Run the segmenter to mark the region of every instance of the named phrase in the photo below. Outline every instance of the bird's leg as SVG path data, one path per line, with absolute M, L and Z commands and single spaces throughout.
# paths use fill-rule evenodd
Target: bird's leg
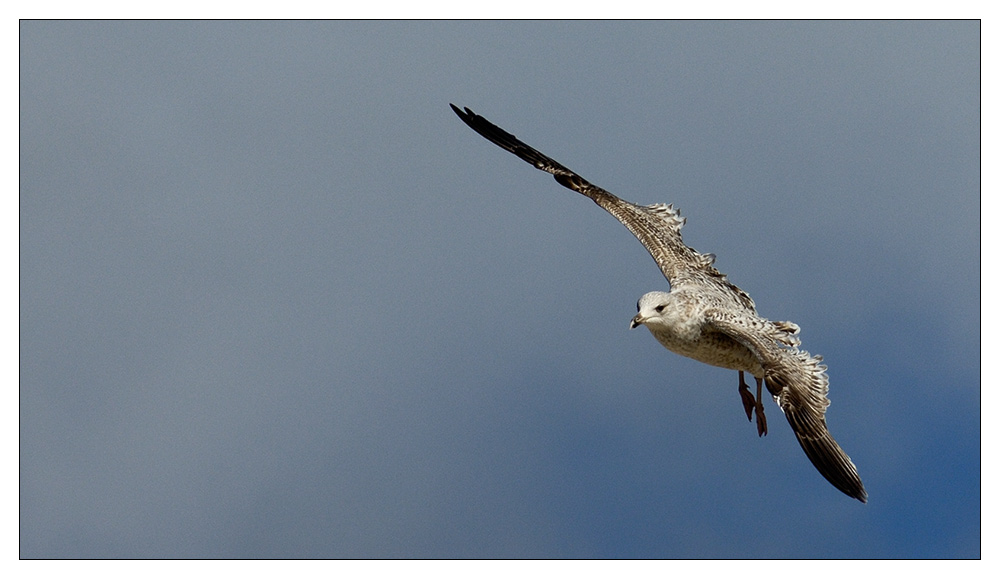
M 748 420 L 752 420 L 753 410 L 757 406 L 756 401 L 751 393 L 750 393 L 748 385 L 745 383 L 743 371 L 739 371 L 739 380 L 740 382 L 739 389 L 744 409 L 748 417 Z M 758 397 L 761 395 L 758 389 Z
M 755 377 L 757 385 L 757 398 L 755 407 L 757 428 L 759 437 L 761 437 L 767 434 L 767 426 L 762 399 L 762 389 L 763 379 Z

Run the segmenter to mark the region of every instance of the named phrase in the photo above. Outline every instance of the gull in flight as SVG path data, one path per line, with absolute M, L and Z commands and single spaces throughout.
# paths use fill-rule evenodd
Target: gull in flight
M 755 417 L 759 437 L 768 433 L 761 392 L 764 385 L 782 411 L 809 460 L 834 487 L 863 503 L 867 501 L 867 494 L 854 464 L 829 433 L 825 419 L 829 381 L 821 358 L 799 349 L 799 328 L 795 323 L 773 321 L 760 317 L 750 296 L 731 282 L 713 266 L 715 255 L 699 253 L 683 243 L 680 231 L 685 221 L 671 204 L 641 206 L 628 202 L 590 183 L 571 170 L 531 147 L 467 108 L 461 110 L 452 104 L 452 108 L 462 121 L 483 137 L 541 170 L 553 175 L 558 183 L 589 198 L 612 215 L 634 234 L 652 256 L 669 283 L 670 292 L 653 291 L 638 299 L 638 312 L 630 322 L 633 329 L 643 324 L 663 346 L 676 353 L 710 365 L 739 371 L 739 393 L 748 419 Z M 750 373 L 756 380 L 756 398 L 750 391 L 743 374 Z

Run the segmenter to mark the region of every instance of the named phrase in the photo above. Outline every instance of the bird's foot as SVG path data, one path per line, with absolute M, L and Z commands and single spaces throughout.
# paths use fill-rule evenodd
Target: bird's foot
M 767 433 L 767 423 L 762 404 L 755 405 L 756 422 L 758 434 L 759 437 L 765 436 Z
M 739 377 L 740 381 L 739 390 L 745 412 L 749 420 L 752 420 L 753 412 L 757 405 L 757 402 L 749 390 L 749 386 L 745 383 L 743 371 L 739 371 Z
M 762 389 L 763 379 L 755 377 L 757 384 L 757 399 L 755 407 L 756 421 L 758 436 L 761 437 L 767 435 L 767 422 L 764 414 L 764 410 L 762 398 Z

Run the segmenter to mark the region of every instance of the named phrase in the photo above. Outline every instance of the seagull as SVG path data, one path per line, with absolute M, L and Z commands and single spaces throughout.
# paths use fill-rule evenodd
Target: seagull
M 597 186 L 467 108 L 462 109 L 450 104 L 457 116 L 481 136 L 541 170 L 553 175 L 558 183 L 589 198 L 621 222 L 642 244 L 651 255 L 668 281 L 670 292 L 654 291 L 642 296 L 637 303 L 638 313 L 631 319 L 631 329 L 644 325 L 663 346 L 673 352 L 710 365 L 738 371 L 741 402 L 749 421 L 755 416 L 758 436 L 768 433 L 762 398 L 764 384 L 786 418 L 806 455 L 822 476 L 841 492 L 863 503 L 867 503 L 867 493 L 852 461 L 829 433 L 825 418 L 829 380 L 821 358 L 800 349 L 799 328 L 795 323 L 769 320 L 758 315 L 751 297 L 714 268 L 715 255 L 699 253 L 683 243 L 680 230 L 686 221 L 671 204 L 637 205 L 624 200 Z M 755 377 L 756 398 L 744 378 L 746 372 Z

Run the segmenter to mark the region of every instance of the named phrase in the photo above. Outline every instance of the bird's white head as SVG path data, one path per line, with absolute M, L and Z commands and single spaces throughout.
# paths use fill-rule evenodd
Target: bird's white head
M 647 324 L 664 326 L 669 325 L 678 314 L 674 309 L 674 297 L 670 292 L 654 291 L 642 296 L 637 303 L 638 312 L 631 321 L 630 328 L 634 329 L 640 325 Z

